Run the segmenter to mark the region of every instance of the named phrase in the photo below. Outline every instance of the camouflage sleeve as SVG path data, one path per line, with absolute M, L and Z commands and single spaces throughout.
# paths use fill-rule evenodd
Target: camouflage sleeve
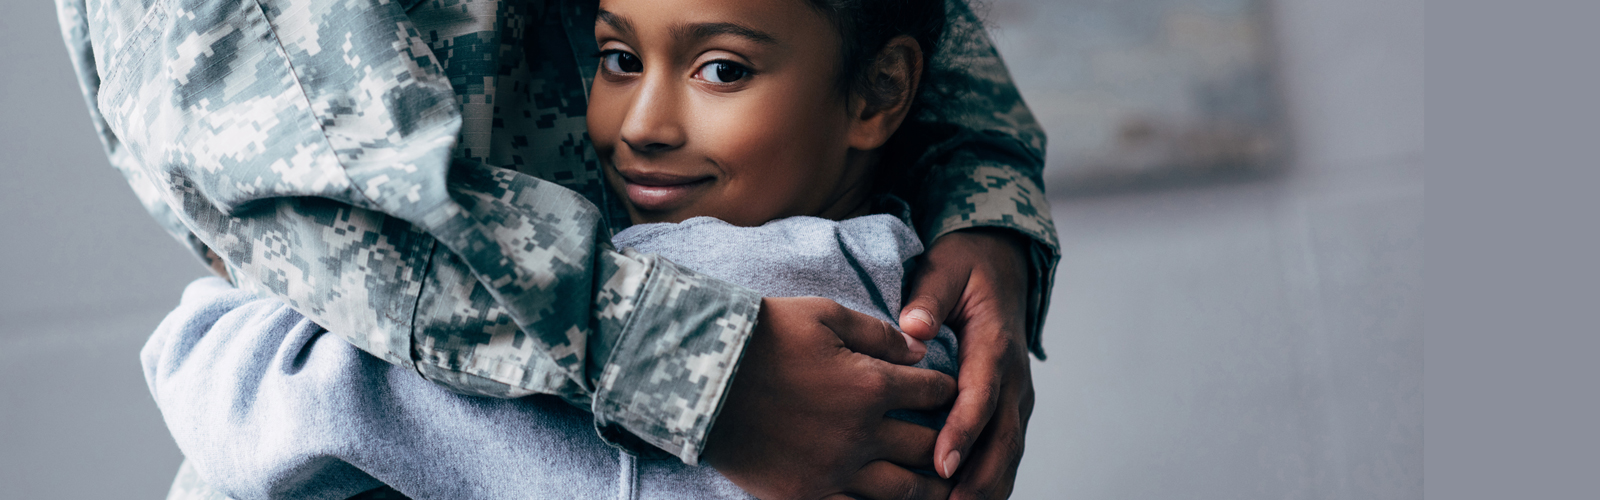
M 221 256 L 239 286 L 278 296 L 322 326 L 368 352 L 460 392 L 495 397 L 553 394 L 594 412 L 599 432 L 640 452 L 657 447 L 694 463 L 754 323 L 760 297 L 747 289 L 701 276 L 664 260 L 613 250 L 597 207 L 571 190 L 519 173 L 450 157 L 462 120 L 438 63 L 398 2 L 380 0 L 171 0 L 156 2 L 57 0 L 64 34 L 109 156 L 157 220 L 202 256 L 208 248 Z
M 918 142 L 898 146 L 911 153 L 913 173 L 900 187 L 903 197 L 912 201 L 918 230 L 927 243 L 953 231 L 977 227 L 997 227 L 1015 231 L 1032 241 L 1028 256 L 1031 264 L 1028 321 L 1029 349 L 1042 360 L 1044 356 L 1040 335 L 1059 256 L 1059 246 L 1042 180 L 1046 136 L 1025 105 L 1006 68 L 983 27 L 964 0 L 949 0 L 947 28 L 919 95 L 920 107 L 906 125 Z
M 83 0 L 58 0 L 58 18 L 68 50 L 70 61 L 79 79 L 80 87 L 86 97 L 92 123 L 107 153 L 110 164 L 124 176 L 141 204 L 160 226 L 209 266 L 214 263 L 215 254 L 208 251 L 200 240 L 184 226 L 171 208 L 163 201 L 157 184 L 145 175 L 128 151 L 110 131 L 95 101 L 101 82 L 95 66 L 94 51 L 90 44 L 89 27 Z

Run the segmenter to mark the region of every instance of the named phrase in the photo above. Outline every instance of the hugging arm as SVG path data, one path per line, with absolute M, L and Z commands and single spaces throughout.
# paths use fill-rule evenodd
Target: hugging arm
M 159 325 L 140 353 L 146 382 L 191 470 L 199 474 L 187 488 L 237 498 L 345 498 L 378 487 L 413 498 L 611 498 L 626 485 L 619 483 L 620 453 L 602 443 L 592 430 L 589 415 L 549 395 L 512 399 L 466 397 L 446 391 L 398 365 L 382 362 L 323 330 L 276 298 L 262 297 L 208 277 L 187 286 L 180 304 Z M 728 483 L 707 470 L 677 465 L 706 483 Z M 719 489 L 708 487 L 692 496 L 711 498 Z
M 960 339 L 960 394 L 936 446 L 935 465 L 941 475 L 958 479 L 954 497 L 1002 498 L 1008 496 L 1022 452 L 1025 429 L 1034 401 L 1027 351 L 1043 359 L 1041 331 L 1060 251 L 1042 181 L 1045 135 L 1026 107 L 978 19 L 962 0 L 947 1 L 949 15 L 942 45 L 918 96 L 924 106 L 907 124 L 904 136 L 915 139 L 894 152 L 913 165 L 913 176 L 895 188 L 914 204 L 918 230 L 929 245 L 901 316 L 901 327 L 914 336 L 931 339 L 941 323 L 949 321 Z
M 932 242 L 957 231 L 977 229 L 1014 236 L 1026 266 L 1026 319 L 1022 325 L 1027 349 L 1043 359 L 1041 331 L 1059 255 L 1059 245 L 1042 179 L 1046 137 L 1012 82 L 1008 71 L 973 11 L 961 0 L 948 0 L 949 15 L 942 44 L 919 91 L 920 108 L 905 124 L 906 142 L 895 145 L 894 159 L 911 164 L 911 174 L 892 187 L 912 203 L 917 229 L 925 242 Z
M 352 345 L 458 392 L 502 398 L 548 393 L 593 413 L 596 425 L 608 439 L 638 451 L 665 450 L 689 462 L 695 461 L 759 311 L 760 297 L 747 289 L 707 278 L 663 260 L 613 250 L 598 208 L 571 190 L 518 173 L 450 158 L 462 122 L 450 84 L 399 3 L 177 0 L 152 3 L 58 0 L 64 36 L 108 156 L 158 222 L 199 256 L 215 253 L 241 288 L 276 296 Z M 658 340 L 678 347 L 663 351 L 649 347 Z
M 63 30 L 93 117 L 111 160 L 158 222 L 198 255 L 219 255 L 240 287 L 276 295 L 351 344 L 459 392 L 498 397 L 550 393 L 593 412 L 598 426 L 614 442 L 644 453 L 657 446 L 691 462 L 696 460 L 757 317 L 759 297 L 740 287 L 701 277 L 662 260 L 616 252 L 604 243 L 606 231 L 595 206 L 569 190 L 519 174 L 449 159 L 462 122 L 449 83 L 399 3 L 176 0 L 150 3 L 57 0 Z M 912 189 L 942 195 L 914 197 L 925 239 L 972 227 L 997 226 L 1028 236 L 1035 282 L 1031 304 L 1042 304 L 1053 263 L 1054 239 L 1037 178 L 1038 140 L 1029 139 L 1026 109 L 972 92 L 930 105 L 928 123 L 946 138 L 929 149 Z M 650 350 L 639 331 L 666 336 L 678 349 Z M 980 36 L 976 60 L 999 60 Z M 973 73 L 973 83 L 995 82 L 993 74 Z M 1014 95 L 1001 69 L 996 86 Z

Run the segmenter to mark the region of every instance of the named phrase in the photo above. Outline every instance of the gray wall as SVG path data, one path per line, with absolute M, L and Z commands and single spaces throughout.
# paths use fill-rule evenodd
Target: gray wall
M 1048 361 L 1033 365 L 1039 396 L 1016 497 L 1105 499 L 1240 498 L 1416 499 L 1422 497 L 1422 339 L 1423 109 L 1422 2 L 1282 0 L 1272 3 L 1283 90 L 1295 147 L 1293 160 L 1279 176 L 1054 200 L 1053 211 L 1065 252 L 1048 321 Z M 1010 34 L 1001 23 L 999 41 L 1003 55 L 1029 52 L 1008 43 L 1049 34 Z M 1047 82 L 1021 82 L 1025 96 Z M 1009 57 L 1010 66 L 1047 63 Z
M 1421 236 L 1423 188 L 1422 2 L 1279 0 L 1273 4 L 1284 91 L 1296 154 L 1282 175 L 1053 200 L 1064 253 L 1045 343 L 1051 359 L 1033 366 L 1038 393 L 1017 498 L 1154 499 L 1181 498 L 1421 498 L 1422 476 Z M 162 495 L 180 458 L 143 386 L 136 351 L 187 282 L 205 272 L 148 219 L 104 157 L 85 116 L 48 1 L 18 2 L 0 21 L 8 70 L 0 74 L 0 160 L 8 175 L 0 196 L 0 409 L 0 498 L 148 498 Z M 1008 45 L 1028 34 L 1008 31 L 999 17 L 998 43 L 1005 54 L 1028 52 Z M 1025 95 L 1050 81 L 1019 81 Z M 1031 54 L 1008 64 L 1050 64 Z M 991 0 L 1000 14 L 1005 4 L 1049 0 Z
M 57 27 L 52 1 L 10 2 L 0 24 L 6 71 L 0 72 L 0 168 L 6 173 L 0 189 L 0 319 L 0 498 L 152 498 L 163 494 L 181 457 L 145 388 L 136 355 L 143 340 L 175 302 L 184 284 L 205 271 L 147 217 L 118 173 L 111 169 L 91 127 Z

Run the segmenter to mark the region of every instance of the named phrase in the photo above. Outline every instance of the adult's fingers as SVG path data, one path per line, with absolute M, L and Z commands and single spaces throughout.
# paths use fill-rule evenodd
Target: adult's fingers
M 882 447 L 877 457 L 903 467 L 924 470 L 932 470 L 934 466 L 932 458 L 934 445 L 938 431 L 921 425 L 886 417 L 878 430 L 878 439 Z
M 921 360 L 927 349 L 923 343 L 907 337 L 894 328 L 892 324 L 828 301 L 831 309 L 820 316 L 822 324 L 832 330 L 850 350 L 899 365 L 911 365 Z
M 918 474 L 904 468 L 885 461 L 875 461 L 867 464 L 850 479 L 845 488 L 848 493 L 871 500 L 945 500 L 949 495 L 952 488 L 949 480 Z
M 937 409 L 949 403 L 957 394 L 957 383 L 955 379 L 941 372 L 922 368 L 888 365 L 883 367 L 884 386 L 880 393 L 886 395 L 886 409 Z
M 940 260 L 928 258 L 923 260 L 924 264 L 913 277 L 908 296 L 910 300 L 904 306 L 899 317 L 899 325 L 907 334 L 924 341 L 933 339 L 937 334 L 940 326 L 959 302 L 971 275 L 971 264 L 966 262 L 949 265 Z
M 975 448 L 971 462 L 956 478 L 957 482 L 951 500 L 984 500 L 1008 497 L 1012 491 L 1018 466 L 1024 450 L 1025 423 L 1018 412 L 1002 408 L 995 415 L 994 422 L 985 432 L 983 438 Z
M 965 457 L 970 457 L 972 447 L 988 424 L 999 398 L 1003 372 L 1000 365 L 1003 360 L 1004 351 L 983 343 L 972 342 L 961 345 L 966 351 L 962 357 L 958 394 L 939 437 L 935 452 L 937 459 L 936 469 L 942 477 L 953 477 Z

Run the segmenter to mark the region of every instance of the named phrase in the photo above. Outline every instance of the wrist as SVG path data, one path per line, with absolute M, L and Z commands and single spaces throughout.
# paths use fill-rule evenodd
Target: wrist
M 940 238 L 957 235 L 971 237 L 982 237 L 997 243 L 1003 244 L 1021 256 L 1033 241 L 1030 236 L 1016 229 L 1002 226 L 974 226 L 953 231 L 942 236 Z

